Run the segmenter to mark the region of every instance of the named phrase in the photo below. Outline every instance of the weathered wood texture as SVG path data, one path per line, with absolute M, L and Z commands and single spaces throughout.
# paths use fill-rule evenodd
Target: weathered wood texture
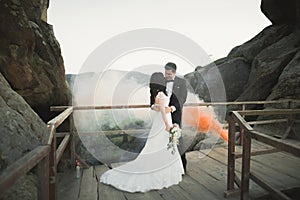
M 180 200 L 217 199 L 226 199 L 223 194 L 226 190 L 227 174 L 227 144 L 214 148 L 207 156 L 197 151 L 187 153 L 188 164 L 187 167 L 187 173 L 180 184 L 169 187 L 165 189 L 152 191 L 144 193 L 129 193 L 118 190 L 111 186 L 99 183 L 100 176 L 109 168 L 103 165 L 95 166 L 93 174 L 90 167 L 88 171 L 83 173 L 82 180 L 87 180 L 81 182 L 80 191 L 74 192 L 75 194 L 86 195 L 86 199 L 92 199 L 109 200 L 113 199 L 128 200 L 136 200 L 140 199 L 153 200 Z M 268 183 L 279 190 L 285 190 L 296 187 L 300 187 L 300 172 L 299 174 L 300 159 L 290 154 L 281 152 L 275 152 L 273 153 L 251 157 L 251 169 Z M 250 179 L 249 198 L 254 199 L 267 195 L 269 193 Z M 258 150 L 272 148 L 264 144 L 253 141 L 252 150 Z M 242 159 L 236 159 L 236 173 L 239 178 L 241 174 Z M 236 152 L 240 154 L 242 150 L 240 146 L 236 146 Z M 227 198 L 231 200 L 239 199 L 239 196 Z M 82 189 L 87 186 L 92 187 L 88 189 Z M 96 191 L 94 187 L 98 187 Z M 64 200 L 68 198 L 61 198 Z M 89 176 L 88 178 L 84 176 Z M 73 176 L 75 182 L 76 180 Z

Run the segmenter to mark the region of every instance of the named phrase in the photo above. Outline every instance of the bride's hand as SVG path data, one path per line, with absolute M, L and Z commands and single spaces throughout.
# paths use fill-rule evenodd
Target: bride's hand
M 156 111 L 160 111 L 160 106 L 158 104 L 154 104 L 154 106 L 153 104 L 151 108 Z
M 172 111 L 171 107 L 165 107 L 165 112 L 167 113 L 171 113 Z
M 165 130 L 169 132 L 171 128 L 171 126 L 170 125 L 166 125 L 166 129 Z

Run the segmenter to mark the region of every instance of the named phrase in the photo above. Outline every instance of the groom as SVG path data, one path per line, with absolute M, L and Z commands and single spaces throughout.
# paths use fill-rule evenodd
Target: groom
M 166 107 L 166 113 L 171 112 L 172 120 L 173 123 L 176 123 L 181 126 L 183 104 L 185 103 L 187 96 L 187 90 L 186 83 L 185 79 L 179 78 L 181 77 L 176 76 L 176 72 L 177 68 L 175 63 L 169 62 L 165 65 L 165 74 L 167 95 L 171 98 L 170 99 L 169 107 Z M 186 173 L 186 164 L 187 164 L 185 152 L 183 145 L 182 136 L 179 140 L 179 146 L 178 148 L 181 155 L 184 170 Z M 157 109 L 153 106 L 154 102 L 154 98 L 150 96 L 151 102 L 151 108 L 155 110 Z

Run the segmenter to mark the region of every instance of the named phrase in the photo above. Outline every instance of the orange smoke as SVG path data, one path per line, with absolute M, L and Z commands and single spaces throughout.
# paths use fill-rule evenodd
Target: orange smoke
M 198 132 L 204 133 L 208 133 L 210 131 L 216 133 L 221 137 L 227 142 L 228 140 L 228 131 L 224 129 L 223 128 L 221 124 L 214 118 L 214 113 L 212 109 L 208 107 L 202 107 L 199 106 L 195 107 L 185 107 L 183 111 L 183 122 L 188 125 L 191 126 L 197 127 Z

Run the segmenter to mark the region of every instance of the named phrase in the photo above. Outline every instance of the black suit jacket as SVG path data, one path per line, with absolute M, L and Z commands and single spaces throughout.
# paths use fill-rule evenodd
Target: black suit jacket
M 169 106 L 175 106 L 176 110 L 171 114 L 173 123 L 176 123 L 180 125 L 181 126 L 182 115 L 182 111 L 183 105 L 186 101 L 187 95 L 187 88 L 185 79 L 181 78 L 176 76 L 174 80 L 172 92 L 172 94 L 170 98 L 170 101 Z M 150 98 L 150 106 L 154 104 L 154 99 L 156 98 L 151 95 Z
M 182 115 L 182 111 L 183 105 L 186 101 L 187 95 L 187 88 L 185 79 L 183 79 L 179 77 L 176 76 L 174 80 L 173 88 L 171 98 L 170 96 L 170 101 L 169 106 L 175 106 L 176 110 L 171 114 L 173 123 L 176 123 L 180 125 L 181 127 Z

